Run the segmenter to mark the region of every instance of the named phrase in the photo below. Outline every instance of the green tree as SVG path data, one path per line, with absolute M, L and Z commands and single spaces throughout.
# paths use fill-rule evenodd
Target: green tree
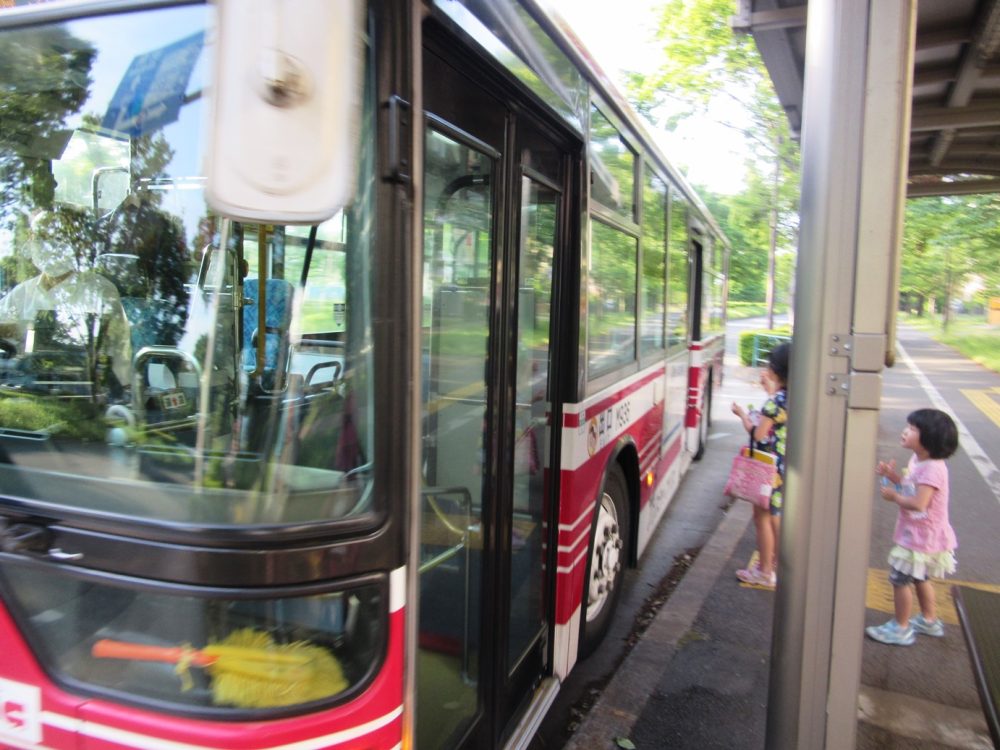
M 946 327 L 952 300 L 957 299 L 968 282 L 974 279 L 981 283 L 983 296 L 993 296 L 1000 292 L 1000 272 L 997 261 L 997 249 L 1000 245 L 1000 196 L 989 195 L 933 197 L 914 199 L 907 202 L 902 250 L 900 284 L 900 304 L 903 309 L 923 315 L 929 303 L 944 314 L 942 321 Z

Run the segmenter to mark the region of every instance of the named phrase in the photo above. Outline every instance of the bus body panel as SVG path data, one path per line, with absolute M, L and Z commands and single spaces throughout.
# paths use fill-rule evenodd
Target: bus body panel
M 639 488 L 639 508 L 636 532 L 636 558 L 641 557 L 657 525 L 670 503 L 691 460 L 691 453 L 683 448 L 684 430 L 674 430 L 666 436 L 663 429 L 667 386 L 666 366 L 660 362 L 578 404 L 564 404 L 560 477 L 555 617 L 555 635 L 556 675 L 567 675 L 576 660 L 587 562 L 594 512 L 609 464 L 624 442 L 633 446 L 638 455 L 639 469 L 634 485 Z M 694 382 L 689 389 L 689 404 L 684 423 L 698 429 L 701 417 L 702 390 L 708 382 L 709 370 L 701 365 L 701 349 L 692 348 L 689 372 Z M 721 362 L 721 340 L 713 339 L 711 363 Z M 692 399 L 697 405 L 696 409 L 689 408 Z
M 86 748 L 90 750 L 110 750 L 114 748 L 189 748 L 211 750 L 279 750 L 283 748 L 395 748 L 402 742 L 404 626 L 407 608 L 401 606 L 389 615 L 388 643 L 382 668 L 360 696 L 344 704 L 315 712 L 266 721 L 221 722 L 154 712 L 95 698 L 75 695 L 54 684 L 40 667 L 5 608 L 0 608 L 0 637 L 6 648 L 0 685 L 0 696 L 4 702 L 4 722 L 0 724 L 0 741 L 23 742 L 53 748 Z

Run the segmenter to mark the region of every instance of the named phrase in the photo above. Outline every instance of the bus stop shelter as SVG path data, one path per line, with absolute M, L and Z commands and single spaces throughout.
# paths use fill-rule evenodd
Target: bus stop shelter
M 802 189 L 788 457 L 789 496 L 808 498 L 808 502 L 787 504 L 782 534 L 782 583 L 777 595 L 767 721 L 767 747 L 854 748 L 865 601 L 865 585 L 873 496 L 872 486 L 883 367 L 893 364 L 899 252 L 905 197 L 997 192 L 1000 184 L 1000 0 L 739 0 L 733 28 L 753 35 L 791 125 L 802 144 Z

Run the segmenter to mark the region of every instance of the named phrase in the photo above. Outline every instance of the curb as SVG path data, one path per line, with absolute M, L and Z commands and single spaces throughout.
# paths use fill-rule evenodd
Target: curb
M 690 629 L 712 587 L 746 530 L 752 515 L 751 504 L 734 501 L 720 524 L 698 555 L 695 561 L 641 638 L 622 663 L 577 731 L 564 746 L 568 750 L 593 750 L 597 748 L 617 748 L 616 739 L 629 736 L 649 697 L 658 685 L 667 666 L 677 651 L 680 640 Z

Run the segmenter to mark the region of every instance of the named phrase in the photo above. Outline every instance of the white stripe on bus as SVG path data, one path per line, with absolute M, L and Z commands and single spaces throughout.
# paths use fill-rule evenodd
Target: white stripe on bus
M 52 727 L 142 750 L 229 750 L 228 746 L 221 747 L 185 743 L 116 728 L 44 710 L 41 715 L 43 723 Z M 355 740 L 378 730 L 390 724 L 401 716 L 404 710 L 401 704 L 391 712 L 364 724 L 327 735 L 289 743 L 261 748 L 254 750 L 319 750 Z
M 406 588 L 407 584 L 406 567 L 403 566 L 390 572 L 389 590 L 389 612 L 393 613 L 402 609 L 406 603 Z
M 570 545 L 559 545 L 557 549 L 557 553 L 570 553 L 577 549 L 582 541 L 589 542 L 590 529 L 586 527 Z
M 577 414 L 582 416 L 587 409 L 619 392 L 627 390 L 637 382 L 649 377 L 657 368 L 662 369 L 661 376 L 665 374 L 664 364 L 660 362 L 636 373 L 626 379 L 605 388 L 583 401 L 570 404 L 563 404 L 563 414 Z M 650 384 L 646 383 L 643 387 Z
M 585 547 L 569 566 L 561 566 L 557 567 L 557 573 L 562 574 L 572 573 L 579 565 L 582 559 L 586 557 L 588 549 Z
M 628 409 L 628 423 L 616 425 L 603 434 L 593 454 L 590 453 L 594 446 L 589 446 L 589 420 L 584 420 L 585 410 L 607 399 L 614 392 L 625 390 L 627 386 L 619 387 L 614 391 L 603 391 L 582 404 L 575 405 L 580 409 L 580 424 L 572 427 L 564 426 L 562 431 L 563 443 L 561 454 L 563 471 L 575 471 L 593 459 L 596 455 L 643 419 L 659 405 L 656 399 L 657 383 L 665 374 L 661 373 L 599 413 L 605 413 L 626 405 Z M 640 374 L 648 379 L 650 370 Z M 597 419 L 596 415 L 590 419 Z
M 570 524 L 559 524 L 558 530 L 561 532 L 570 532 L 576 529 L 582 521 L 588 518 L 593 511 L 595 507 L 587 505 L 583 510 L 577 519 Z

